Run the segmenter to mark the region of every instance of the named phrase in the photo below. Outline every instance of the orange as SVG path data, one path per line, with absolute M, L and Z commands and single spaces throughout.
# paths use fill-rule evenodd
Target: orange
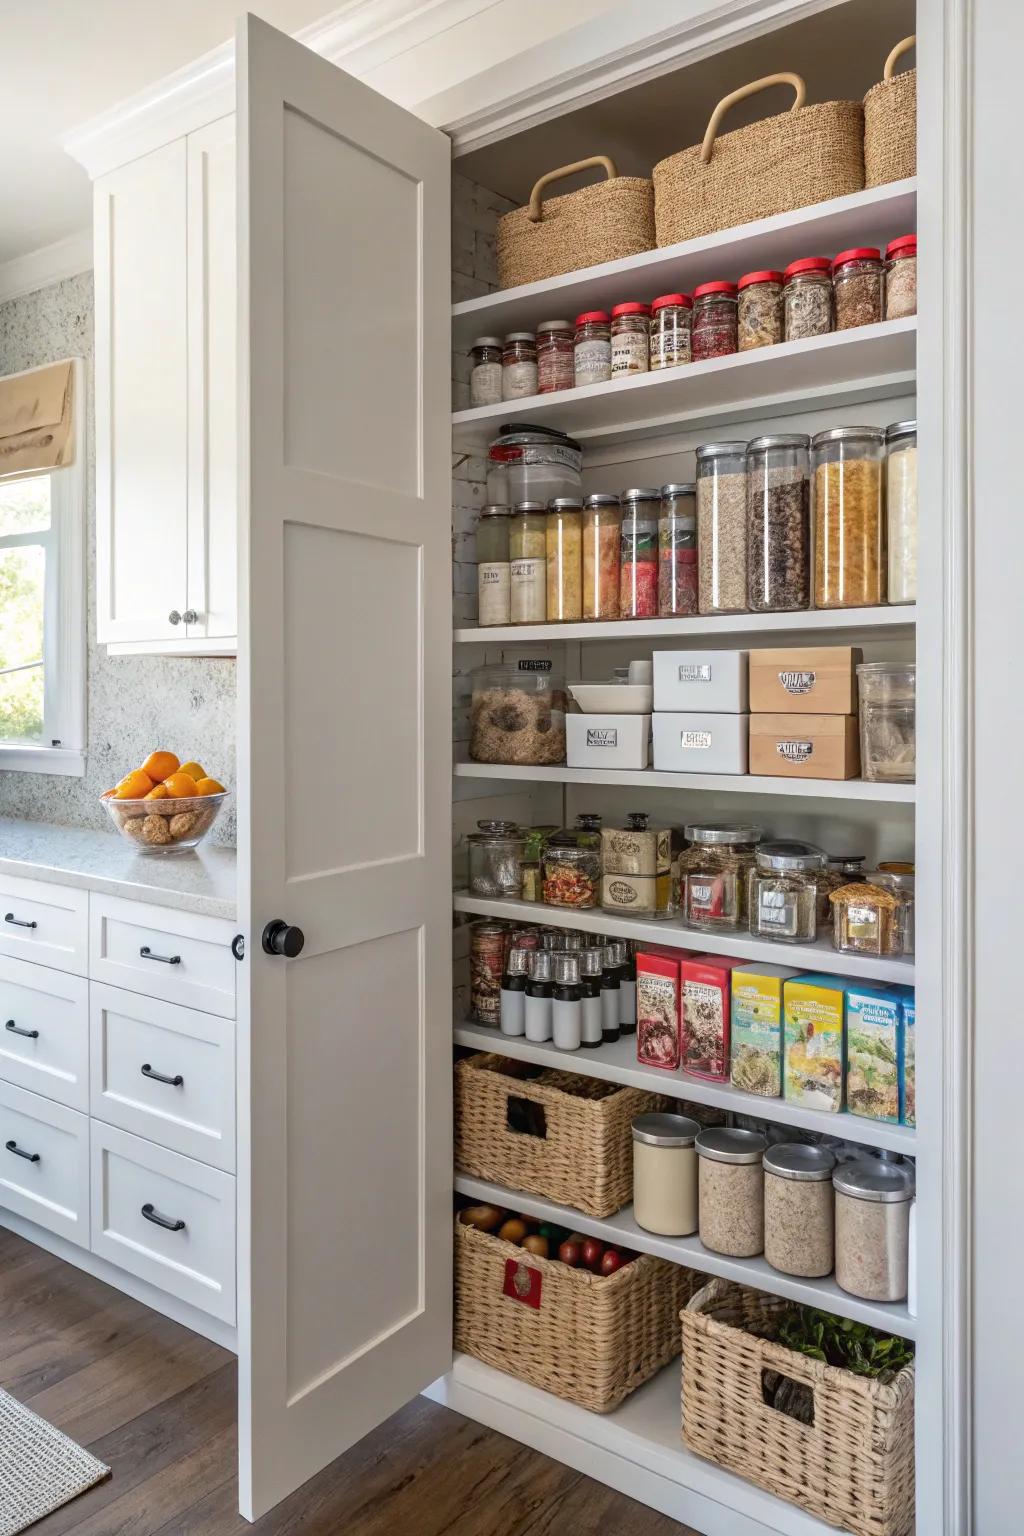
M 169 793 L 165 784 L 159 783 L 145 795 L 144 799 L 155 799 L 166 798 Z
M 189 761 L 181 765 L 179 771 L 190 776 L 194 781 L 198 781 L 206 776 L 205 771 L 201 765 L 194 761 Z
M 145 797 L 153 787 L 153 782 L 148 773 L 141 769 L 136 769 L 127 774 L 120 782 L 114 792 L 114 797 L 118 799 L 140 799 Z
M 196 782 L 185 770 L 179 770 L 168 777 L 164 782 L 167 797 L 176 798 L 194 797 L 197 793 Z
M 203 777 L 198 781 L 196 786 L 198 794 L 201 796 L 220 794 L 225 792 L 224 786 L 218 781 L 211 777 Z
M 155 783 L 161 782 L 179 769 L 179 758 L 174 754 L 164 750 L 158 750 L 151 753 L 142 766 L 143 771 L 147 773 Z

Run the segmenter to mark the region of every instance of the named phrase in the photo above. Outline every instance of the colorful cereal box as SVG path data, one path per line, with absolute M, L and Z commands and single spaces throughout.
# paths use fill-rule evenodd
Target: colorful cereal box
M 857 984 L 851 985 L 846 998 L 846 1105 L 851 1114 L 895 1124 L 899 1122 L 904 1076 L 904 1033 L 903 1000 L 895 988 Z
M 708 954 L 682 960 L 681 968 L 682 1051 L 682 1070 L 706 1078 L 725 1081 L 729 1075 L 731 990 L 731 971 L 743 964 L 742 960 Z
M 899 986 L 893 988 L 901 997 L 903 1020 L 904 1060 L 903 1082 L 900 1112 L 900 1123 L 912 1127 L 916 1126 L 916 1062 L 915 1058 L 916 1026 L 916 1011 L 915 988 L 907 986 Z
M 813 974 L 784 982 L 784 1056 L 783 1095 L 785 1099 L 821 1111 L 835 1113 L 840 1111 L 843 1103 L 844 1019 L 846 991 L 854 984 L 834 976 Z
M 799 974 L 796 970 L 780 966 L 753 963 L 736 967 L 732 972 L 730 1078 L 734 1086 L 748 1092 L 768 1097 L 779 1097 L 782 1091 L 783 1019 L 783 983 Z
M 680 951 L 651 946 L 638 950 L 636 955 L 637 1059 L 641 1064 L 677 1071 L 680 1064 L 680 966 L 682 955 Z

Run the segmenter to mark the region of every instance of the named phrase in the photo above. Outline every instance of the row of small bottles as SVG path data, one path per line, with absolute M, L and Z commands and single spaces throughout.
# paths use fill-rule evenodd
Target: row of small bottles
M 544 936 L 543 948 L 533 949 L 510 947 L 500 990 L 500 1031 L 508 1036 L 523 1036 L 532 1043 L 552 1041 L 557 1049 L 568 1051 L 584 1048 L 595 1048 L 636 1032 L 636 982 L 635 961 L 626 940 L 612 940 L 603 945 L 583 947 L 581 935 L 569 932 Z

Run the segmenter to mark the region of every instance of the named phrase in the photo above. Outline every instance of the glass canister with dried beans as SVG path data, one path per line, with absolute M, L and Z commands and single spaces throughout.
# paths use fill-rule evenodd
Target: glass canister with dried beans
M 748 446 L 746 455 L 748 604 L 753 612 L 799 611 L 808 608 L 810 599 L 810 514 L 809 437 L 802 434 L 775 434 L 754 439 Z
M 813 497 L 815 536 L 815 606 L 822 609 L 879 605 L 885 601 L 883 462 L 885 430 L 874 426 L 835 427 L 817 434 L 812 441 Z

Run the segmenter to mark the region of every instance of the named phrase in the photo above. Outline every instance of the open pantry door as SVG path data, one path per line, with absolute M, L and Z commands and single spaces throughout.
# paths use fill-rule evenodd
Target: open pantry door
M 239 23 L 237 68 L 241 400 L 239 857 L 240 913 L 247 928 L 239 1017 L 239 1253 L 240 1501 L 243 1515 L 258 1517 L 451 1366 L 450 607 L 450 149 L 446 137 L 251 15 Z

